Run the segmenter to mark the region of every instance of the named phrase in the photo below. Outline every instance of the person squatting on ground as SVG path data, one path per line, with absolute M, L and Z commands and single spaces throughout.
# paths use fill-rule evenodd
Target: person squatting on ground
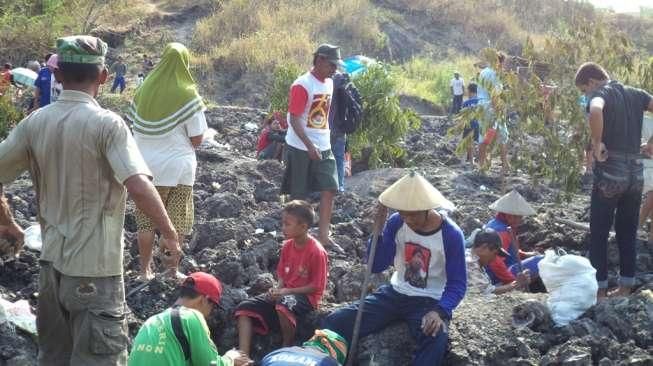
M 452 114 L 457 114 L 460 110 L 462 106 L 463 99 L 465 87 L 464 80 L 460 75 L 458 71 L 454 72 L 454 76 L 450 82 L 450 90 L 453 97 L 452 106 L 452 111 L 451 109 Z
M 111 71 L 114 75 L 114 79 L 111 90 L 111 93 L 114 93 L 117 88 L 120 87 L 120 93 L 122 94 L 126 86 L 126 82 L 125 78 L 127 73 L 127 67 L 124 61 L 122 56 L 118 56 L 116 63 L 112 64 Z
M 485 268 L 494 285 L 509 285 L 517 281 L 522 284 L 527 278 L 526 283 L 531 283 L 539 278 L 538 262 L 544 257 L 537 252 L 526 252 L 521 249 L 517 234 L 519 226 L 523 223 L 523 217 L 535 215 L 535 211 L 530 205 L 517 191 L 513 190 L 490 205 L 489 208 L 498 213 L 483 227 L 495 230 L 501 238 L 502 247 L 509 255 L 505 257 L 498 256 Z
M 132 119 L 135 139 L 142 154 L 153 174 L 153 182 L 179 235 L 178 242 L 183 243 L 185 237 L 191 233 L 194 220 L 193 186 L 195 181 L 197 164 L 195 149 L 203 142 L 203 134 L 208 128 L 204 112 L 206 108 L 189 69 L 190 54 L 186 47 L 179 43 L 171 43 L 166 46 L 160 62 L 136 92 L 128 118 Z M 154 276 L 151 269 L 153 247 L 155 238 L 154 225 L 140 209 L 136 214 L 138 230 L 138 241 L 142 279 L 149 280 Z M 162 252 L 167 274 L 183 277 L 177 270 L 180 257 L 171 257 Z
M 412 337 L 418 342 L 413 361 L 414 366 L 438 365 L 442 364 L 446 351 L 448 335 L 448 324 L 455 309 L 465 295 L 467 278 L 466 273 L 464 240 L 462 232 L 452 220 L 435 209 L 453 209 L 453 204 L 443 197 L 441 193 L 421 176 L 412 172 L 393 184 L 380 195 L 373 231 L 378 233 L 384 222 L 383 233 L 379 235 L 375 258 L 367 259 L 373 261 L 372 273 L 380 273 L 392 265 L 396 268 L 389 285 L 385 285 L 366 297 L 360 331 L 360 338 L 378 332 L 397 320 L 407 321 Z M 335 331 L 351 343 L 359 302 L 332 312 L 325 320 L 323 327 Z M 399 210 L 388 218 L 388 208 Z
M 338 334 L 328 329 L 317 329 L 313 337 L 306 342 L 303 343 L 302 347 L 285 347 L 274 351 L 264 357 L 261 361 L 260 366 L 344 366 L 348 350 L 348 345 L 346 340 Z
M 210 336 L 207 320 L 210 316 L 219 306 L 222 293 L 222 286 L 219 280 L 212 275 L 202 272 L 195 272 L 186 277 L 180 288 L 179 296 L 172 307 L 147 319 L 139 330 L 135 338 L 129 358 L 128 366 L 175 366 L 179 365 L 200 366 L 209 366 L 213 361 L 215 366 L 242 366 L 254 364 L 251 360 L 240 352 L 235 350 L 228 351 L 224 356 L 220 356 L 216 347 Z
M 517 289 L 523 289 L 528 288 L 529 280 L 528 276 L 517 276 L 516 280 L 507 284 L 494 285 L 491 280 L 485 268 L 491 263 L 497 259 L 505 258 L 510 255 L 503 249 L 501 238 L 497 232 L 489 227 L 476 234 L 471 248 L 466 249 L 467 291 L 467 295 L 481 295 L 490 297 L 508 292 Z
M 87 36 L 72 36 L 57 39 L 58 67 L 54 74 L 63 84 L 64 89 L 58 101 L 34 112 L 18 124 L 0 146 L 0 183 L 8 184 L 29 169 L 38 201 L 38 220 L 41 226 L 43 243 L 40 260 L 39 291 L 37 318 L 39 364 L 44 366 L 125 365 L 127 358 L 128 339 L 123 274 L 123 230 L 126 201 L 125 187 L 136 204 L 155 224 L 161 232 L 167 249 L 174 253 L 180 251 L 176 233 L 161 201 L 149 179 L 151 175 L 126 124 L 117 114 L 101 108 L 94 98 L 108 74 L 104 64 L 107 45 L 98 38 Z
M 305 199 L 311 192 L 320 191 L 319 220 L 319 233 L 318 238 L 323 245 L 343 251 L 330 237 L 330 226 L 334 197 L 338 189 L 338 178 L 335 159 L 331 150 L 329 126 L 328 122 L 331 99 L 333 94 L 333 82 L 331 78 L 341 61 L 339 47 L 324 44 L 319 46 L 314 56 L 312 69 L 298 78 L 292 85 L 290 91 L 288 113 L 289 127 L 286 136 L 286 166 L 281 189 L 282 194 L 290 194 L 292 199 Z
M 250 355 L 252 334 L 253 331 L 260 335 L 266 335 L 269 331 L 280 328 L 284 347 L 290 346 L 294 343 L 296 326 L 299 318 L 318 308 L 327 283 L 328 263 L 327 253 L 319 242 L 308 234 L 308 230 L 314 221 L 314 213 L 309 203 L 304 201 L 290 201 L 284 208 L 282 214 L 282 230 L 286 240 L 281 251 L 280 258 L 277 268 L 278 285 L 267 293 L 240 303 L 236 309 L 235 315 L 237 319 L 239 338 L 239 347 L 246 355 Z
M 472 139 L 466 150 L 467 150 L 467 162 L 474 166 L 474 155 L 475 145 L 479 143 L 480 137 L 480 126 L 479 121 L 475 119 L 471 121 L 469 126 L 464 128 L 463 135 L 463 139 L 473 132 Z M 467 86 L 468 94 L 468 98 L 462 105 L 463 109 L 471 108 L 475 108 L 478 104 L 480 100 L 477 96 L 477 84 L 471 83 Z
M 610 295 L 629 295 L 635 282 L 637 228 L 639 223 L 639 212 L 644 182 L 640 148 L 649 156 L 653 153 L 653 139 L 649 139 L 647 145 L 641 146 L 641 138 L 643 115 L 646 110 L 653 111 L 653 99 L 650 94 L 643 90 L 630 87 L 610 79 L 606 71 L 596 63 L 588 62 L 580 66 L 575 77 L 575 83 L 579 90 L 588 96 L 589 123 L 592 143 L 592 149 L 595 159 L 593 172 L 594 178 L 590 207 L 590 246 L 589 255 L 591 263 L 596 270 L 596 276 L 599 286 L 597 297 L 603 300 L 608 294 L 608 266 L 607 249 L 609 232 L 614 223 L 619 253 L 620 271 L 619 288 Z
M 270 116 L 266 116 L 263 122 L 263 127 L 259 136 L 256 150 L 257 158 L 261 160 L 270 159 L 275 159 L 280 160 L 282 159 L 288 125 L 285 117 L 279 112 L 275 112 Z

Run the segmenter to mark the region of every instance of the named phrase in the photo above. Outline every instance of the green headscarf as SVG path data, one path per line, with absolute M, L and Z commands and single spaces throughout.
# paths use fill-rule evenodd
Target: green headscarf
M 138 89 L 133 100 L 129 113 L 130 118 L 134 124 L 134 131 L 146 135 L 156 136 L 166 134 L 198 112 L 206 109 L 189 69 L 190 59 L 190 54 L 187 48 L 180 43 L 171 43 L 166 46 L 161 60 Z
M 303 344 L 304 347 L 314 347 L 329 355 L 336 360 L 341 365 L 343 365 L 347 357 L 348 347 L 347 341 L 341 336 L 339 334 L 328 329 L 317 329 L 313 337 Z

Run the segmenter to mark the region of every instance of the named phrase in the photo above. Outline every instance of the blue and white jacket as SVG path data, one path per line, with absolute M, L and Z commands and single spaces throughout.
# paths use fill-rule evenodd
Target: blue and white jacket
M 443 319 L 451 319 L 453 311 L 463 299 L 467 286 L 467 280 L 465 258 L 464 236 L 460 228 L 450 219 L 444 215 L 441 227 L 437 232 L 426 235 L 415 232 L 405 224 L 399 214 L 395 213 L 389 217 L 380 236 L 372 268 L 372 273 L 378 273 L 387 269 L 390 265 L 394 265 L 395 271 L 391 280 L 391 284 L 394 290 L 408 296 L 417 296 L 430 297 L 438 301 L 440 309 L 436 309 Z M 371 239 L 368 243 L 368 257 L 371 243 Z

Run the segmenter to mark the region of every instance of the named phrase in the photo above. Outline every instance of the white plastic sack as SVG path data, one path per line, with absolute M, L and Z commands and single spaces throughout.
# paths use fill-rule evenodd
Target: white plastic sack
M 25 230 L 24 235 L 24 244 L 27 248 L 38 251 L 42 251 L 42 242 L 41 229 L 39 224 L 31 226 Z
M 0 298 L 0 323 L 4 323 L 5 321 L 9 321 L 13 325 L 35 336 L 37 335 L 36 320 L 35 315 L 31 313 L 31 308 L 27 300 L 20 300 L 14 303 Z
M 563 250 L 546 250 L 544 258 L 538 263 L 539 274 L 549 294 L 547 304 L 554 321 L 558 326 L 562 326 L 577 318 L 589 308 L 595 304 L 598 285 L 595 275 L 596 271 L 592 266 L 587 258 L 575 255 L 566 254 Z

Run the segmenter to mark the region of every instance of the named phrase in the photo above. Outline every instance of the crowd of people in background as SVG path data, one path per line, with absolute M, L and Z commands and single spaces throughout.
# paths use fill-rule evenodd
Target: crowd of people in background
M 290 88 L 287 115 L 277 112 L 266 118 L 256 149 L 258 158 L 283 160 L 282 194 L 291 196 L 280 217 L 284 239 L 276 274 L 277 284 L 267 293 L 242 301 L 236 308 L 238 348 L 220 356 L 205 322 L 220 305 L 223 290 L 219 279 L 207 273 L 180 274 L 178 267 L 184 241 L 192 231 L 194 216 L 193 188 L 197 165 L 195 153 L 207 129 L 206 107 L 190 70 L 190 52 L 180 43 L 168 43 L 156 65 L 144 54 L 137 88 L 128 115 L 132 129 L 118 115 L 101 107 L 95 99 L 111 74 L 106 66 L 107 44 L 91 35 L 58 38 L 56 54 L 48 55 L 35 80 L 34 109 L 0 145 L 0 183 L 7 184 L 29 170 L 37 195 L 43 243 L 40 265 L 38 320 L 39 364 L 44 365 L 251 365 L 252 337 L 278 330 L 282 336 L 282 347 L 263 358 L 261 365 L 343 365 L 354 336 L 354 324 L 361 302 L 332 311 L 310 340 L 297 348 L 296 328 L 308 314 L 319 308 L 327 283 L 330 251 L 343 252 L 329 232 L 335 194 L 344 190 L 347 131 L 341 129 L 339 108 L 360 97 L 346 74 L 337 72 L 342 61 L 339 47 L 322 43 L 313 54 L 312 68 L 296 79 Z M 379 236 L 368 244 L 373 273 L 395 266 L 391 281 L 365 297 L 360 336 L 376 333 L 398 319 L 406 322 L 417 345 L 413 365 L 440 364 L 446 355 L 449 322 L 465 295 L 494 296 L 513 290 L 527 290 L 538 282 L 539 253 L 522 250 L 517 232 L 525 217 L 537 212 L 517 191 L 511 191 L 488 207 L 497 214 L 467 240 L 448 213 L 456 207 L 420 174 L 411 171 L 380 194 L 372 231 Z M 641 146 L 643 112 L 653 110 L 653 99 L 648 93 L 610 80 L 606 71 L 592 62 L 579 67 L 574 83 L 586 95 L 595 178 L 592 192 L 589 254 L 599 285 L 599 298 L 629 294 L 634 284 L 635 246 L 642 192 L 645 183 L 640 153 L 653 154 L 653 137 Z M 179 280 L 181 292 L 171 308 L 149 318 L 140 328 L 129 355 L 123 272 L 123 229 L 127 191 L 137 207 L 138 245 L 142 281 L 149 281 L 156 275 L 151 267 L 157 235 L 166 275 Z M 481 108 L 489 127 L 483 132 L 479 121 L 471 121 L 462 135 L 479 143 L 479 164 L 485 164 L 489 145 L 498 140 L 504 172 L 508 170 L 507 147 L 509 135 L 505 113 L 493 107 L 490 88 L 503 88 L 493 65 L 483 64 L 476 83 L 467 83 L 457 71 L 450 83 L 453 100 L 452 113 L 468 108 Z M 620 263 L 619 289 L 607 292 L 607 237 L 613 222 L 617 233 Z M 0 186 L 0 234 L 14 238 L 14 252 L 20 251 L 24 234 L 14 219 Z M 120 56 L 110 69 L 114 77 L 111 91 L 125 91 L 127 67 Z M 5 92 L 12 81 L 12 65 L 6 65 L 0 76 L 0 91 Z M 496 64 L 505 68 L 505 56 L 499 53 Z M 319 200 L 317 219 L 310 199 Z M 643 219 L 651 214 L 650 202 L 642 212 Z M 469 161 L 474 162 L 473 148 L 466 153 Z M 310 229 L 317 220 L 318 228 L 314 236 Z

